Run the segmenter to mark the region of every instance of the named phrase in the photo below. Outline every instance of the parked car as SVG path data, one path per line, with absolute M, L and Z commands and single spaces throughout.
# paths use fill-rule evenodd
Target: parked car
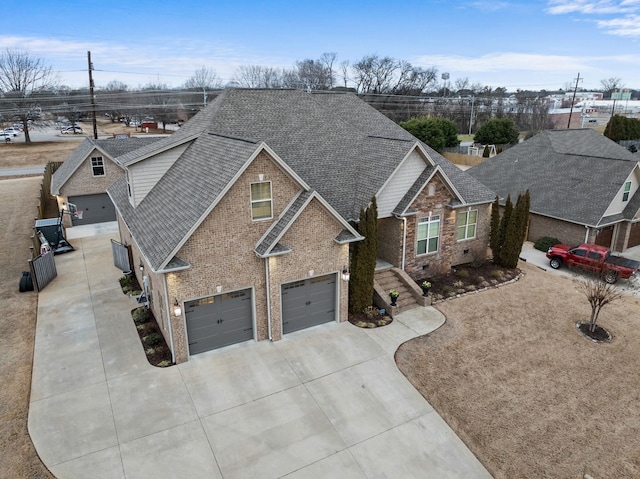
M 70 126 L 63 128 L 61 131 L 62 134 L 72 134 L 83 133 L 83 131 L 81 127 L 77 126 Z
M 19 135 L 20 131 L 17 129 L 13 127 L 8 127 L 3 130 L 4 133 L 15 137 Z
M 619 278 L 626 279 L 634 276 L 640 267 L 640 262 L 612 254 L 608 248 L 593 244 L 582 244 L 578 246 L 572 246 L 564 244 L 559 244 L 549 248 L 546 254 L 550 261 L 550 266 L 555 269 L 559 268 L 564 264 L 570 267 L 576 267 L 602 276 L 607 283 L 614 284 Z
M 5 131 L 0 131 L 0 141 L 9 142 L 11 141 L 11 135 L 3 132 Z

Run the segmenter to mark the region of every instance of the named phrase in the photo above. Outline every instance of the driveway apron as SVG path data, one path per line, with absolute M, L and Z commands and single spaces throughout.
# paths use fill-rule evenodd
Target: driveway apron
M 58 277 L 39 294 L 38 313 L 28 427 L 34 444 L 44 463 L 57 478 L 89 477 L 111 479 L 136 478 L 355 478 L 491 478 L 477 459 L 396 367 L 392 356 L 400 343 L 438 328 L 445 320 L 434 308 L 421 308 L 398 315 L 389 326 L 373 330 L 359 329 L 348 323 L 330 323 L 290 334 L 280 341 L 247 342 L 191 357 L 191 361 L 165 369 L 148 365 L 130 314 L 137 302 L 122 294 L 117 280 L 122 273 L 112 265 L 110 241 L 117 233 L 73 238 L 74 252 L 56 257 Z

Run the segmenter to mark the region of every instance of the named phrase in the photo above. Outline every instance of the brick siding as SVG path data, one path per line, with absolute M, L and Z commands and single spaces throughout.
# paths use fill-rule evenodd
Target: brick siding
M 180 363 L 189 360 L 184 314 L 177 318 L 173 315 L 172 306 L 176 298 L 180 303 L 217 294 L 218 285 L 225 292 L 251 288 L 255 306 L 254 333 L 257 340 L 268 339 L 266 279 L 265 261 L 270 261 L 270 286 L 272 339 L 281 339 L 280 284 L 306 278 L 312 270 L 314 276 L 338 272 L 348 263 L 348 245 L 339 245 L 333 240 L 343 228 L 316 199 L 311 202 L 283 237 L 281 243 L 292 249 L 291 253 L 266 260 L 257 257 L 254 251 L 257 242 L 299 191 L 299 186 L 263 152 L 252 163 L 178 252 L 177 257 L 191 264 L 190 269 L 166 274 L 169 312 L 166 307 L 163 278 L 153 273 L 145 266 L 153 290 L 151 308 L 168 343 L 170 342 L 167 320 L 171 320 L 176 361 Z M 251 221 L 250 184 L 259 180 L 258 174 L 264 174 L 264 181 L 272 181 L 273 207 L 274 219 L 263 221 Z M 339 320 L 347 320 L 348 288 L 342 286 L 339 273 L 337 279 L 339 296 Z M 123 243 L 132 244 L 134 266 L 142 260 L 123 222 L 118 218 Z

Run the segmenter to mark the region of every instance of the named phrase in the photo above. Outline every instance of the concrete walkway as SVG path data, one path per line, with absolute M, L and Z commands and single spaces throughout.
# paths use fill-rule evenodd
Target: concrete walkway
M 77 251 L 56 257 L 58 276 L 39 296 L 38 314 L 28 428 L 41 460 L 59 478 L 281 478 L 487 478 L 491 476 L 448 426 L 397 369 L 392 356 L 400 343 L 435 330 L 445 321 L 434 308 L 419 308 L 399 315 L 391 325 L 373 330 L 362 330 L 347 323 L 332 323 L 291 334 L 280 342 L 247 342 L 196 356 L 186 363 L 165 369 L 151 367 L 146 360 L 129 312 L 138 305 L 121 293 L 117 279 L 122 273 L 112 266 L 110 240 L 116 233 L 82 237 L 74 233 L 72 243 Z

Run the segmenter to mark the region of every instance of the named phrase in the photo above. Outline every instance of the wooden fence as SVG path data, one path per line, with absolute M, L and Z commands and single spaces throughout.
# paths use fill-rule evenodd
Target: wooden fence
M 53 201 L 51 193 L 51 178 L 54 172 L 61 166 L 63 162 L 49 162 L 45 167 L 43 175 L 43 179 L 41 183 L 37 206 L 37 213 L 36 220 L 46 218 L 47 209 L 47 205 Z M 32 244 L 30 248 L 31 252 L 31 259 L 34 260 L 40 253 L 41 242 L 40 241 L 35 228 L 31 238 Z M 56 207 L 56 214 L 57 212 L 57 205 Z

